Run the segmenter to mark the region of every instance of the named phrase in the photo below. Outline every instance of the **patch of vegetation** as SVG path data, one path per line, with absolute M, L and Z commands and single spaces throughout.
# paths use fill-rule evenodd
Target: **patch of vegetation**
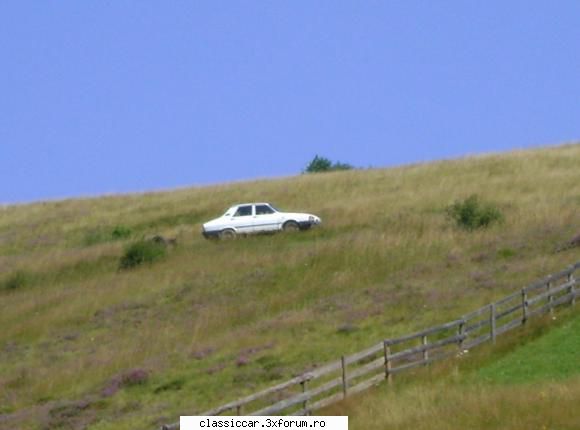
M 580 318 L 576 317 L 563 325 L 548 331 L 542 336 L 522 346 L 505 356 L 478 371 L 477 375 L 487 381 L 503 383 L 527 383 L 549 379 L 562 379 L 580 373 L 578 354 L 580 350 L 580 337 L 576 336 L 580 329 Z
M 277 356 L 271 355 L 265 355 L 255 360 L 264 370 L 268 372 L 277 370 L 283 367 L 283 363 L 281 361 Z
M 126 248 L 124 253 L 120 260 L 119 267 L 121 269 L 129 269 L 145 264 L 150 264 L 165 257 L 167 252 L 164 244 L 152 241 L 141 240 L 131 244 Z
M 11 413 L 15 411 L 15 408 L 7 405 L 0 405 L 0 414 L 7 414 Z
M 54 270 L 47 272 L 39 273 L 34 281 L 40 281 L 38 280 L 57 283 L 69 281 L 86 279 L 104 272 L 114 270 L 117 259 L 117 257 L 110 255 L 103 255 L 93 259 L 80 260 L 70 264 L 64 265 Z
M 327 172 L 334 171 L 347 170 L 353 169 L 353 166 L 349 164 L 340 162 L 332 162 L 330 159 L 316 155 L 310 162 L 305 169 L 303 173 L 314 173 Z
M 516 251 L 510 248 L 503 248 L 499 250 L 498 251 L 497 253 L 500 258 L 508 259 L 516 255 Z
M 86 246 L 90 246 L 105 242 L 109 240 L 107 233 L 103 228 L 98 228 L 96 229 L 92 229 L 85 233 L 83 240 L 83 244 Z
M 113 228 L 113 229 L 111 233 L 111 237 L 115 240 L 119 240 L 129 238 L 132 234 L 132 230 L 128 227 L 124 225 L 118 225 Z
M 158 386 L 154 389 L 154 393 L 157 394 L 167 391 L 177 391 L 181 389 L 185 384 L 185 378 L 181 377 L 182 378 L 176 378 L 162 384 Z
M 109 227 L 101 227 L 94 229 L 92 229 L 85 234 L 83 242 L 86 246 L 90 246 L 105 242 L 120 240 L 126 239 L 132 236 L 133 230 L 125 225 L 117 225 L 111 228 Z
M 503 216 L 500 210 L 495 205 L 482 203 L 479 199 L 477 195 L 472 195 L 462 201 L 457 201 L 446 209 L 447 215 L 461 228 L 468 230 L 473 230 L 487 227 L 493 223 L 503 220 Z
M 0 284 L 0 290 L 7 291 L 12 291 L 21 289 L 31 284 L 32 278 L 31 273 L 21 270 L 15 272 L 6 279 Z

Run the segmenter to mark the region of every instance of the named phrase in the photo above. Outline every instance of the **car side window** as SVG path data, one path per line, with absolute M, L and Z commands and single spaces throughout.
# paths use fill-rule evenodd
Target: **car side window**
M 252 206 L 250 205 L 246 205 L 248 206 L 239 206 L 237 210 L 233 216 L 235 217 L 242 216 L 248 216 L 252 215 Z
M 256 215 L 260 215 L 271 214 L 275 212 L 268 206 L 266 205 L 256 205 Z

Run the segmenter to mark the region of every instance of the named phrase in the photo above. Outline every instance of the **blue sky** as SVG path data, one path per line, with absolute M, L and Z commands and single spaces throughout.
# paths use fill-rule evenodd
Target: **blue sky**
M 315 154 L 363 167 L 380 167 L 480 153 L 555 144 L 580 138 L 580 2 L 576 1 L 262 1 L 45 1 L 7 0 L 0 2 L 0 204 L 107 193 L 139 191 L 298 174 Z

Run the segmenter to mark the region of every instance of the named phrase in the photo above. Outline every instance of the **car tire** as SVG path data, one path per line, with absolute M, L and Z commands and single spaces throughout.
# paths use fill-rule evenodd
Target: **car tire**
M 283 231 L 286 232 L 295 232 L 300 230 L 300 228 L 297 222 L 293 221 L 288 221 L 284 223 L 283 227 Z
M 222 231 L 221 231 L 219 235 L 219 238 L 222 240 L 231 240 L 235 239 L 237 235 L 235 231 L 232 229 L 226 229 Z

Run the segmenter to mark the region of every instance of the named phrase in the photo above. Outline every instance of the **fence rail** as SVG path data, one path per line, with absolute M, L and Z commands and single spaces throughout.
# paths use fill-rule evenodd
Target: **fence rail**
M 541 314 L 553 312 L 555 307 L 565 304 L 575 304 L 577 294 L 576 287 L 580 282 L 574 278 L 574 273 L 580 266 L 579 262 L 551 275 L 497 301 L 471 312 L 456 320 L 407 335 L 385 340 L 361 351 L 341 358 L 326 365 L 261 391 L 204 412 L 199 415 L 220 415 L 226 413 L 241 415 L 309 415 L 314 411 L 341 400 L 352 394 L 362 391 L 385 380 L 391 382 L 395 374 L 450 357 L 488 341 L 495 342 L 496 337 L 526 323 L 531 318 Z M 162 426 L 162 430 L 179 429 L 179 422 Z

